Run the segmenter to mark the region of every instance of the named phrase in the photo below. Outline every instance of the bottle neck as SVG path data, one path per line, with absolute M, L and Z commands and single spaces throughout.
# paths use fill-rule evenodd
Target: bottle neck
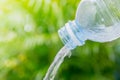
M 59 36 L 64 44 L 66 44 L 64 45 L 68 47 L 66 48 L 69 48 L 71 50 L 77 47 L 77 46 L 81 46 L 85 44 L 86 39 L 87 39 L 84 34 L 84 29 L 82 29 L 78 23 L 76 22 L 78 21 L 68 21 L 70 22 L 66 23 L 64 27 L 63 27 L 58 31 L 59 35 Z

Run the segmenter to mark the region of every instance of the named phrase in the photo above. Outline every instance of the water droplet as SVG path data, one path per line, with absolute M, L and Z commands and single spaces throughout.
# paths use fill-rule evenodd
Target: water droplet
M 101 21 L 104 22 L 104 18 L 102 18 Z

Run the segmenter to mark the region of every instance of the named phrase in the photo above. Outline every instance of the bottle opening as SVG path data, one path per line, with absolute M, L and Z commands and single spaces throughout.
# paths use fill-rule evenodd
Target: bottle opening
M 61 28 L 58 32 L 60 37 L 62 41 L 69 49 L 73 49 L 77 47 L 78 46 L 84 45 L 86 38 L 84 35 L 84 32 L 82 28 L 78 25 L 77 26 L 77 22 L 75 21 L 69 21 L 69 22 L 65 24 L 65 26 Z

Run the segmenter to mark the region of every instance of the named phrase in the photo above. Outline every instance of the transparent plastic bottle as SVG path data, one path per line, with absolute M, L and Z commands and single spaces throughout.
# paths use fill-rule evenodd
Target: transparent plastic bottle
M 114 40 L 120 37 L 120 0 L 82 0 L 78 7 L 75 20 L 69 22 L 65 24 L 65 26 L 58 31 L 60 37 L 63 42 L 69 49 L 73 49 L 77 46 L 80 46 L 84 44 L 86 40 L 90 40 L 98 42 L 106 42 Z

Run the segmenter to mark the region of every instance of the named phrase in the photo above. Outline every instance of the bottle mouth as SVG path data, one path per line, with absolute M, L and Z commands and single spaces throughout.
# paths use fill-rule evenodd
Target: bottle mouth
M 84 45 L 85 43 L 86 38 L 85 37 L 83 31 L 80 27 L 81 26 L 77 25 L 76 21 L 68 21 L 70 22 L 66 23 L 64 27 L 63 27 L 59 30 L 58 31 L 59 36 L 62 41 L 66 47 L 72 50 L 73 49 L 77 47 L 78 46 Z

